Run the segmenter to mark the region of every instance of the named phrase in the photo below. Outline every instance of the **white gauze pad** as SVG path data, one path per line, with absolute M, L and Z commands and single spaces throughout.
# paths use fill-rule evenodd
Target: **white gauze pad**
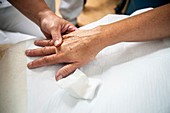
M 78 69 L 73 73 L 69 75 L 69 76 L 58 81 L 57 84 L 66 91 L 72 96 L 76 98 L 85 99 L 89 99 L 89 100 L 93 99 L 94 96 L 97 88 L 101 82 L 100 81 L 99 79 L 89 78 L 81 71 Z

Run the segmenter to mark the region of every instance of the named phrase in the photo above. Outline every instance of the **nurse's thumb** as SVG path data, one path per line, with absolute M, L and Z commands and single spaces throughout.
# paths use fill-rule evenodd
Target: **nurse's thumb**
M 57 30 L 53 30 L 52 32 L 51 30 L 51 34 L 53 41 L 54 39 L 54 45 L 56 46 L 60 46 L 62 42 L 62 39 L 60 30 L 56 31 Z
M 55 80 L 59 80 L 66 77 L 67 76 L 77 69 L 77 65 L 76 67 L 75 64 L 68 64 L 66 65 L 60 69 L 58 71 L 56 74 L 55 78 L 57 79 Z

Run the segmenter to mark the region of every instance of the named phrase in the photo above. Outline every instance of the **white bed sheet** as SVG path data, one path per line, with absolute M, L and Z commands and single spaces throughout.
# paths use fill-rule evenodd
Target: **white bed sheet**
M 88 77 L 101 79 L 102 83 L 97 92 L 94 99 L 90 101 L 88 100 L 77 99 L 71 96 L 64 90 L 59 87 L 56 82 L 54 77 L 55 73 L 62 65 L 49 66 L 31 70 L 27 70 L 27 77 L 28 99 L 28 113 L 169 113 L 170 111 L 170 57 L 170 39 L 166 39 L 164 40 L 160 40 L 147 42 L 135 43 L 120 43 L 106 48 L 100 52 L 97 56 L 95 60 L 84 66 L 80 70 L 84 72 Z M 96 26 L 101 24 L 105 24 L 117 21 L 124 18 L 126 18 L 129 16 L 119 15 L 109 15 L 98 21 L 84 27 L 81 29 L 88 29 Z M 31 41 L 27 41 L 27 48 L 34 48 Z M 28 62 L 33 58 L 28 58 Z
M 0 62 L 0 72 L 1 78 L 0 93 L 1 101 L 0 112 L 7 113 L 26 113 L 26 103 L 28 100 L 28 113 L 169 113 L 170 111 L 170 48 L 170 39 L 169 39 L 137 43 L 120 43 L 106 48 L 98 54 L 95 60 L 79 69 L 91 78 L 99 78 L 102 82 L 93 100 L 87 100 L 77 99 L 71 96 L 57 85 L 54 77 L 55 73 L 61 66 L 61 65 L 50 66 L 37 69 L 29 70 L 26 67 L 26 56 L 24 56 L 24 48 L 33 47 L 33 41 L 23 42 L 14 46 L 7 51 Z M 87 29 L 92 28 L 98 25 L 111 23 L 129 17 L 125 15 L 109 15 L 98 21 L 83 27 L 80 29 Z M 26 40 L 34 37 L 22 34 L 4 32 L 5 34 L 1 41 L 4 44 L 20 42 L 22 39 Z M 132 15 L 137 14 L 146 10 L 142 10 Z M 26 90 L 28 94 L 28 97 L 26 101 Z M 26 86 L 26 75 L 27 77 L 27 89 Z M 6 39 L 11 37 L 11 41 Z M 18 36 L 23 38 L 16 39 Z M 27 59 L 27 62 L 31 60 L 33 59 Z

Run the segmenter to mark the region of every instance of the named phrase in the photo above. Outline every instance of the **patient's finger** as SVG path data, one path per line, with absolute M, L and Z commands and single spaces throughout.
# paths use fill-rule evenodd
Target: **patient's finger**
M 59 80 L 67 76 L 77 69 L 78 67 L 79 66 L 74 63 L 70 63 L 72 64 L 68 64 L 63 67 L 60 69 L 58 71 L 55 77 L 57 81 L 58 80 Z
M 53 54 L 57 53 L 56 52 L 56 48 L 53 46 L 49 47 L 45 47 L 36 49 L 29 50 L 26 50 L 25 53 L 26 55 L 32 57 L 39 56 L 43 56 Z
M 33 68 L 42 67 L 43 66 L 57 64 L 62 62 L 60 61 L 59 57 L 54 54 L 55 55 L 45 56 L 43 57 L 33 61 L 29 63 L 28 63 L 27 67 L 31 69 Z
M 45 46 L 53 46 L 54 45 L 54 41 L 52 40 L 38 40 L 34 41 L 34 43 L 35 45 L 44 47 Z

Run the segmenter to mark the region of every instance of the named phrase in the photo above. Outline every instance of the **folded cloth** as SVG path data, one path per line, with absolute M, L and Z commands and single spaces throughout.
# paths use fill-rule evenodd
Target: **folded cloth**
M 100 83 L 100 80 L 98 79 L 92 78 L 88 78 L 83 72 L 78 69 L 73 73 L 69 75 L 69 76 L 65 78 L 60 80 L 57 82 L 59 86 L 65 90 L 72 96 L 76 98 L 87 99 L 93 99 L 93 98 L 95 94 L 96 90 Z

